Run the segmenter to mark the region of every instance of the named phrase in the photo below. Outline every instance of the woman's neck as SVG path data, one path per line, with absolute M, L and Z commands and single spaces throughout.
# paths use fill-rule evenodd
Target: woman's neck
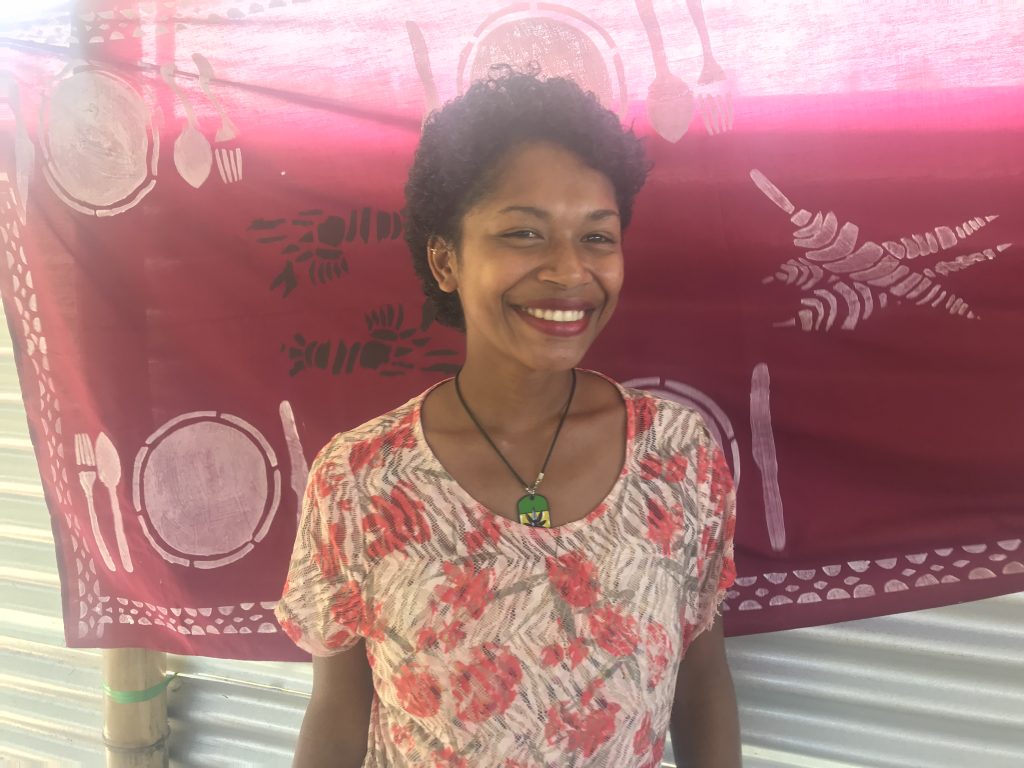
M 513 361 L 496 364 L 475 364 L 468 358 L 459 376 L 459 384 L 466 403 L 483 426 L 490 432 L 511 437 L 518 434 L 527 433 L 550 424 L 551 420 L 560 418 L 569 395 L 572 379 L 572 370 L 534 371 L 525 369 Z

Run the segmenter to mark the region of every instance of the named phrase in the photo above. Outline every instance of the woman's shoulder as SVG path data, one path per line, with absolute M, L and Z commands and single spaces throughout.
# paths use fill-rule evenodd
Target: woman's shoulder
M 370 419 L 355 427 L 335 434 L 318 453 L 310 470 L 315 470 L 323 463 L 333 464 L 344 461 L 354 473 L 372 465 L 380 464 L 382 458 L 396 459 L 402 451 L 414 448 L 417 443 L 415 430 L 420 405 L 425 393 L 421 393 L 396 408 Z
M 662 450 L 676 450 L 703 440 L 707 430 L 704 418 L 700 411 L 692 405 L 686 404 L 657 393 L 634 387 L 622 387 L 633 414 L 633 431 L 634 437 Z
M 635 446 L 641 453 L 653 450 L 660 452 L 676 452 L 703 440 L 703 436 L 707 431 L 702 413 L 694 407 L 637 386 L 627 386 L 598 371 L 588 370 L 586 372 L 602 379 L 618 391 L 618 395 L 625 402 L 628 433 Z

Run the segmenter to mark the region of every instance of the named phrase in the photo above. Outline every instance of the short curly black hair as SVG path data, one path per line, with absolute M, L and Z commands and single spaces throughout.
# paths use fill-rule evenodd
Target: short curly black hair
M 541 79 L 536 72 L 517 72 L 508 67 L 494 67 L 489 79 L 477 81 L 461 96 L 430 115 L 425 122 L 406 185 L 405 238 L 411 250 L 415 270 L 441 324 L 465 330 L 464 314 L 457 294 L 442 292 L 431 272 L 427 256 L 428 241 L 437 235 L 459 250 L 462 216 L 487 193 L 493 180 L 491 173 L 509 150 L 528 141 L 549 141 L 575 152 L 586 165 L 604 174 L 614 187 L 623 230 L 630 221 L 634 198 L 643 186 L 650 167 L 639 138 L 630 130 L 624 129 L 616 115 L 602 106 L 592 92 L 585 92 L 574 82 L 564 78 Z

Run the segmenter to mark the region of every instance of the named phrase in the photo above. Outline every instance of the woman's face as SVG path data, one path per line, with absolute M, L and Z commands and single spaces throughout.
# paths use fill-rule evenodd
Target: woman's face
M 530 370 L 563 370 L 577 365 L 612 315 L 624 279 L 620 220 L 613 186 L 605 175 L 585 165 L 575 154 L 554 144 L 537 142 L 518 147 L 502 160 L 490 192 L 466 213 L 462 222 L 462 245 L 456 258 L 447 260 L 448 272 L 436 270 L 443 289 L 457 289 L 464 312 L 469 355 L 503 361 L 510 358 Z

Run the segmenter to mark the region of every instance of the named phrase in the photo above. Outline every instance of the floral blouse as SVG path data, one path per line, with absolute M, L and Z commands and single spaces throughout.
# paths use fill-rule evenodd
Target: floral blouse
M 651 767 L 661 765 L 679 662 L 692 639 L 712 624 L 725 590 L 733 581 L 734 492 L 728 466 L 697 412 L 673 402 L 617 385 L 627 407 L 627 446 L 625 468 L 605 500 L 584 518 L 552 529 L 529 527 L 490 512 L 466 493 L 441 465 L 424 439 L 419 413 L 428 390 L 397 409 L 332 439 L 313 463 L 287 582 L 276 613 L 285 632 L 301 647 L 319 657 L 342 652 L 364 638 L 375 689 L 364 768 Z

